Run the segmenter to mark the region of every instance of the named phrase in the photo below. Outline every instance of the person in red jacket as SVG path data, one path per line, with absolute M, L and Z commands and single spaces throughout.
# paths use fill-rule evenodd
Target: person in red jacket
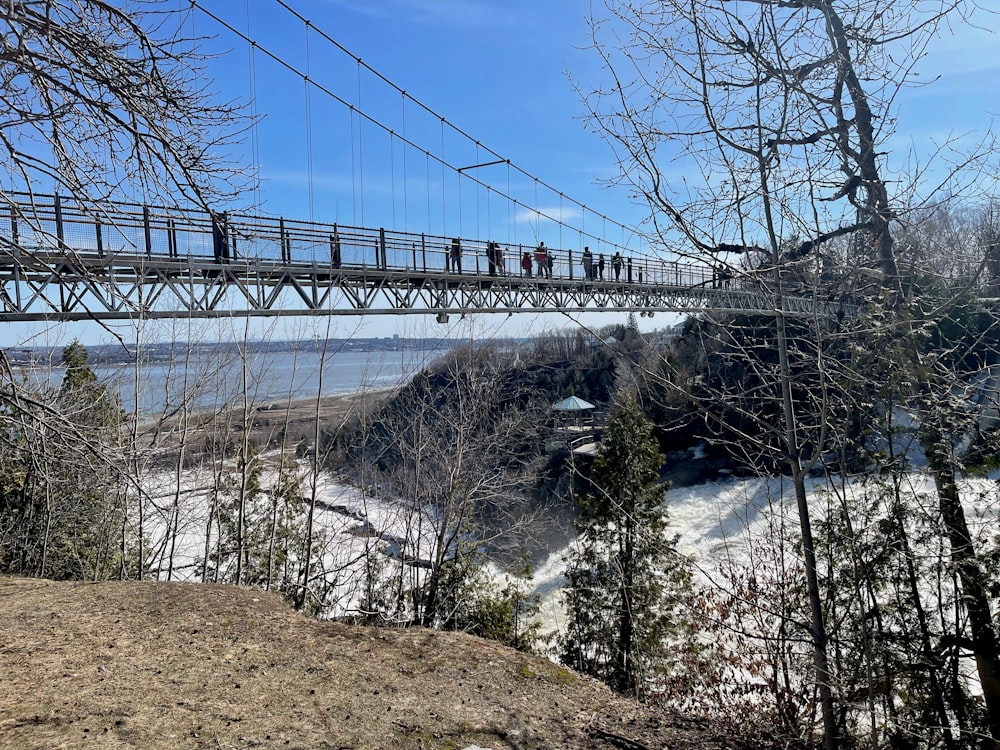
M 540 242 L 535 251 L 535 261 L 537 268 L 537 277 L 542 278 L 547 276 L 551 278 L 551 272 L 549 268 L 549 256 L 548 251 L 543 242 Z

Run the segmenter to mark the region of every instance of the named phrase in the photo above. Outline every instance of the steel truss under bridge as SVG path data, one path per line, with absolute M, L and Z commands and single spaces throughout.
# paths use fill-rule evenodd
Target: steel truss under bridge
M 98 209 L 56 196 L 8 195 L 5 216 L 0 216 L 0 321 L 58 321 L 370 314 L 436 314 L 443 322 L 449 313 L 584 311 L 775 313 L 773 296 L 748 279 L 719 279 L 708 266 L 665 261 L 644 256 L 622 257 L 620 265 L 607 256 L 602 277 L 597 277 L 597 255 L 593 259 L 593 278 L 586 278 L 579 251 L 549 248 L 550 261 L 539 270 L 534 246 L 504 245 L 485 241 L 274 218 L 117 204 Z M 845 315 L 843 306 L 802 297 L 784 297 L 785 315 Z M 531 262 L 530 276 L 520 266 L 526 252 Z

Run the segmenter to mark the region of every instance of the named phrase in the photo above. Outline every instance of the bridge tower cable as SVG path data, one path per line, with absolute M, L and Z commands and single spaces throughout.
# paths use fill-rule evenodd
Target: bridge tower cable
M 312 89 L 310 76 L 311 72 L 310 43 L 310 23 L 307 19 L 304 23 L 304 43 L 306 66 L 306 75 L 303 81 L 304 86 L 306 154 L 307 168 L 307 183 L 309 218 L 310 223 L 315 220 L 314 169 L 312 127 L 311 96 Z
M 355 137 L 354 130 L 355 110 L 352 105 L 349 110 L 350 136 L 351 166 L 352 206 L 352 223 L 357 226 L 358 224 L 357 209 L 358 205 L 357 182 L 357 172 L 355 160 Z
M 560 218 L 559 229 L 559 247 L 564 249 L 565 245 L 563 239 L 563 228 L 564 226 L 562 220 L 565 215 L 564 213 L 563 200 L 563 193 L 560 192 L 559 197 L 559 214 Z
M 534 227 L 534 233 L 535 235 L 534 240 L 536 244 L 540 241 L 539 233 L 540 225 L 540 213 L 538 207 L 539 206 L 538 199 L 538 187 L 539 181 L 536 177 L 533 182 L 534 193 L 533 204 L 535 209 L 534 218 L 535 222 Z
M 429 152 L 425 152 L 425 192 L 427 207 L 427 221 L 426 226 L 428 233 L 432 225 L 432 210 L 430 165 L 431 161 Z
M 403 204 L 403 227 L 405 231 L 409 232 L 411 228 L 409 224 L 408 214 L 409 188 L 407 176 L 407 150 L 404 143 L 401 151 L 402 165 L 403 193 L 404 193 Z M 406 136 L 406 97 L 404 92 L 401 96 L 400 118 L 401 120 L 401 133 L 404 140 Z
M 513 212 L 514 208 L 514 204 L 508 200 L 507 203 L 507 243 L 508 245 L 512 244 L 512 236 L 514 220 L 514 216 Z M 508 159 L 506 167 L 507 191 L 508 197 L 511 193 L 511 165 Z
M 254 198 L 253 204 L 255 212 L 260 212 L 262 204 L 261 191 L 261 167 L 259 121 L 257 106 L 256 51 L 256 43 L 252 42 L 248 44 L 248 72 L 249 102 L 251 119 L 250 136 L 251 155 L 252 163 L 251 170 L 253 182 Z M 247 36 L 252 39 L 250 0 L 245 0 L 244 7 L 246 22 Z
M 364 173 L 363 128 L 359 119 L 358 139 L 359 178 L 361 217 L 361 221 L 362 227 L 365 223 L 365 206 Z M 356 58 L 357 66 L 357 107 L 359 114 L 364 112 L 362 101 L 362 80 L 361 76 L 362 66 L 362 62 L 361 58 Z
M 455 237 L 461 238 L 463 233 L 463 175 L 461 169 L 459 169 L 456 180 L 458 199 L 458 223 L 456 232 L 454 234 Z
M 482 186 L 480 182 L 475 185 L 476 201 L 475 200 L 476 209 L 476 237 L 481 239 L 483 236 L 481 229 L 480 218 L 480 189 Z M 476 163 L 480 164 L 480 145 L 478 141 L 476 143 Z
M 394 228 L 399 226 L 397 221 L 396 210 L 396 182 L 394 145 L 395 141 L 394 133 L 390 132 L 388 140 L 390 168 L 391 200 L 391 207 L 392 225 Z
M 447 163 L 445 157 L 445 130 L 446 120 L 442 116 L 440 120 L 441 134 L 441 188 L 442 194 L 441 198 L 442 224 L 441 235 L 448 235 L 447 227 L 446 212 L 446 177 L 445 166 Z

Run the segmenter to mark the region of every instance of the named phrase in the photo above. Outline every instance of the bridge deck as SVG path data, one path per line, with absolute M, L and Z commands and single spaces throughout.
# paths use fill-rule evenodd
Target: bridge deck
M 720 283 L 709 267 L 636 255 L 623 257 L 619 267 L 606 255 L 602 276 L 597 273 L 599 254 L 594 253 L 591 276 L 586 276 L 580 251 L 550 248 L 551 269 L 539 269 L 534 246 L 496 245 L 484 240 L 458 238 L 460 255 L 453 253 L 454 238 L 284 219 L 117 205 L 98 215 L 67 199 L 50 196 L 15 196 L 8 204 L 7 218 L 0 217 L 0 320 L 120 320 L 136 318 L 267 316 L 334 314 L 437 314 L 483 312 L 686 311 L 704 310 L 774 313 L 774 298 L 753 284 Z M 782 301 L 787 314 L 837 315 L 837 306 L 788 296 Z M 530 275 L 520 267 L 526 252 L 532 262 Z

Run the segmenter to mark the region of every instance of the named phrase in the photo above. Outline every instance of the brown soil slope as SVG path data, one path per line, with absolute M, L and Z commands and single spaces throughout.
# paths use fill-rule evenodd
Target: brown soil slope
M 642 707 L 613 695 L 604 686 L 541 659 L 468 636 L 420 630 L 374 629 L 313 620 L 293 611 L 278 597 L 235 587 L 137 582 L 88 584 L 0 578 L 0 748 L 469 748 L 745 748 L 753 746 L 704 723 L 670 715 L 646 713 Z

